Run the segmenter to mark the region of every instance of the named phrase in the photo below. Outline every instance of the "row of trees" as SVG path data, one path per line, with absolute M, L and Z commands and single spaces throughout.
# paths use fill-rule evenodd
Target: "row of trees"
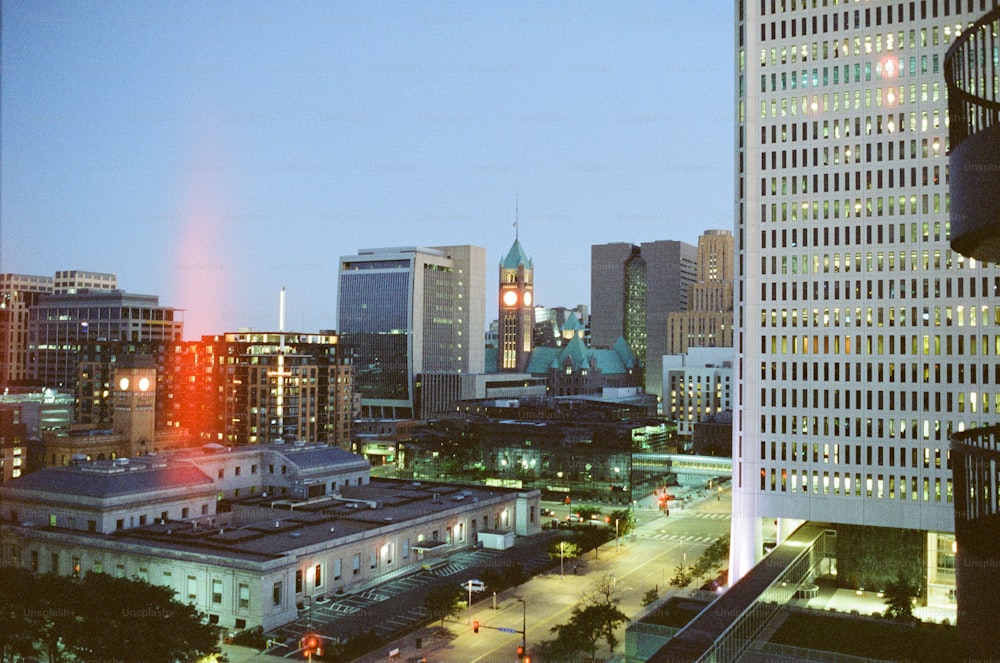
M 145 582 L 92 573 L 77 579 L 53 575 L 38 575 L 14 567 L 1 567 L 0 572 L 0 661 L 11 662 L 44 656 L 49 663 L 68 661 L 133 661 L 147 663 L 170 663 L 191 661 L 217 650 L 218 636 L 216 628 L 206 623 L 206 616 L 188 604 L 175 600 L 173 590 Z
M 701 555 L 694 564 L 686 567 L 682 564 L 677 566 L 670 581 L 670 585 L 679 588 L 686 588 L 694 581 L 703 579 L 707 577 L 712 578 L 717 575 L 728 562 L 730 543 L 729 534 L 715 540 Z

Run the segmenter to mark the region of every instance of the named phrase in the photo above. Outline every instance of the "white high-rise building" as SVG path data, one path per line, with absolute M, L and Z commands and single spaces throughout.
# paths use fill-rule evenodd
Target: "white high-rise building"
M 762 519 L 778 519 L 779 539 L 804 520 L 910 529 L 926 532 L 926 601 L 931 604 L 948 602 L 949 556 L 953 566 L 953 488 L 949 451 L 949 433 L 997 422 L 1000 399 L 1000 269 L 962 256 L 949 247 L 948 108 L 942 63 L 950 43 L 995 2 L 982 0 L 851 1 L 835 0 L 739 0 L 737 14 L 736 391 L 734 395 L 732 575 L 740 578 L 761 557 Z

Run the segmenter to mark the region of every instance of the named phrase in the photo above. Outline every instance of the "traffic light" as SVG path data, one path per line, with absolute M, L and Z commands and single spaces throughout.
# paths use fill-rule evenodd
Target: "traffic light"
M 318 655 L 322 654 L 321 643 L 319 637 L 315 635 L 307 635 L 302 640 L 302 648 L 307 656 Z
M 474 620 L 476 621 L 473 621 L 473 629 L 474 633 L 478 633 L 479 631 L 480 623 L 478 620 Z
M 518 646 L 517 649 L 517 658 L 520 659 L 524 659 L 525 653 L 524 647 L 522 646 Z

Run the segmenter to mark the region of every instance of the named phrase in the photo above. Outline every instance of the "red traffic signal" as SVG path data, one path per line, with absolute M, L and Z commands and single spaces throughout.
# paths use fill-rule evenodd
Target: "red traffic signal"
M 308 654 L 316 654 L 320 652 L 320 647 L 321 643 L 319 637 L 315 635 L 308 635 L 303 638 L 302 643 L 302 649 Z
M 518 659 L 523 659 L 525 655 L 525 651 L 523 646 L 518 646 L 517 649 L 517 655 Z
M 474 633 L 478 633 L 479 631 L 480 623 L 478 620 L 474 620 L 476 621 L 473 621 L 473 629 Z

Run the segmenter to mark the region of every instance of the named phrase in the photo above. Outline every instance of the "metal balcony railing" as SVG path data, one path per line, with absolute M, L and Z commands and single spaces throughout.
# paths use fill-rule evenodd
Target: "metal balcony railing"
M 996 7 L 979 19 L 951 45 L 945 57 L 944 74 L 948 92 L 949 108 L 949 133 L 951 150 L 971 136 L 1000 123 L 1000 34 L 1000 7 Z

